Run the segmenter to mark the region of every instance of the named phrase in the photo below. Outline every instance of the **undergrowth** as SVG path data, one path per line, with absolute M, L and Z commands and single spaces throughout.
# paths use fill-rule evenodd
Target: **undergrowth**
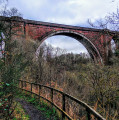
M 22 91 L 17 91 L 16 98 L 20 98 L 23 99 L 29 103 L 33 104 L 38 110 L 42 112 L 42 113 L 47 119 L 54 120 L 59 120 L 60 119 L 59 116 L 56 111 L 54 107 L 52 107 L 45 102 L 41 100 L 40 101 L 38 97 L 37 99 L 35 95 L 32 95 L 23 91 L 21 92 Z
M 14 116 L 13 120 L 30 120 L 29 115 L 27 115 L 19 102 L 18 102 L 13 114 Z

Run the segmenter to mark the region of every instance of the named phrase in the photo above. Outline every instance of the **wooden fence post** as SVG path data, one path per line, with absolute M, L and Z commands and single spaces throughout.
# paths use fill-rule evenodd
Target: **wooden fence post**
M 32 82 L 31 85 L 31 95 L 33 98 L 32 93 Z
M 39 85 L 39 99 L 40 101 L 41 91 L 41 85 Z M 40 102 L 41 104 L 41 101 Z
M 62 108 L 64 112 L 65 110 L 65 94 L 62 94 Z M 65 118 L 65 114 L 63 112 L 62 114 L 62 120 L 66 119 Z
M 23 81 L 21 81 L 21 87 L 23 90 Z
M 25 90 L 27 86 L 26 84 L 26 80 L 25 82 Z
M 53 103 L 53 88 L 51 88 L 51 102 Z M 53 104 L 52 106 L 53 109 Z
M 88 108 L 86 108 L 87 116 L 87 120 L 91 120 L 91 116 L 90 112 Z
M 23 89 L 27 90 L 26 87 L 26 81 L 24 81 L 24 86 L 25 88 Z M 25 94 L 27 94 L 27 91 L 25 91 Z
M 31 84 L 31 93 L 32 91 L 32 82 Z

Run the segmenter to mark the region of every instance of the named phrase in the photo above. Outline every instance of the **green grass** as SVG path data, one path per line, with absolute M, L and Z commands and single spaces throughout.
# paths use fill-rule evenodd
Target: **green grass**
M 17 103 L 17 105 L 15 109 L 13 115 L 14 113 L 14 117 L 13 120 L 21 120 L 19 119 L 24 120 L 30 120 L 29 115 L 26 114 L 20 103 Z M 15 104 L 16 104 L 16 103 L 15 102 Z
M 30 94 L 26 94 L 25 92 L 20 92 L 22 91 L 18 92 L 16 97 L 19 98 L 26 100 L 28 102 L 33 104 L 37 109 L 41 111 L 44 116 L 49 119 L 58 120 L 59 120 L 59 117 L 55 109 L 56 108 L 51 108 L 46 102 L 42 101 L 40 101 L 37 97 L 36 99 L 35 95 L 32 95 L 32 98 Z

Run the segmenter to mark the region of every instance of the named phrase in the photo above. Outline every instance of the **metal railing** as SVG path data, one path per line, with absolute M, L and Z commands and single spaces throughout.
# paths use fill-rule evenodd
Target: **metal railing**
M 85 108 L 85 110 L 87 114 L 87 120 L 90 120 L 96 118 L 94 119 L 101 120 L 107 120 L 104 118 L 92 108 L 84 102 L 75 98 L 76 97 L 73 97 L 63 92 L 48 86 L 43 85 L 39 84 L 26 81 L 20 80 L 19 81 L 19 88 L 26 91 L 36 95 L 47 101 L 52 105 L 58 109 L 62 114 L 62 120 L 64 120 L 66 118 L 70 120 L 73 120 L 73 118 L 69 116 L 67 112 L 66 111 L 66 104 L 65 106 L 66 101 L 66 97 L 74 101 L 80 105 L 84 108 Z M 55 104 L 53 99 L 54 97 L 54 92 L 57 92 L 61 94 L 62 96 L 62 108 L 61 108 Z M 51 94 L 50 95 L 51 99 L 50 97 L 50 100 L 43 96 L 41 96 L 41 90 L 43 86 L 43 88 L 47 88 L 49 89 Z M 37 85 L 35 86 L 39 87 L 39 93 L 34 93 L 33 90 L 33 85 Z M 30 86 L 30 90 L 26 90 L 25 87 L 27 86 L 27 82 Z M 92 116 L 93 114 L 93 118 Z

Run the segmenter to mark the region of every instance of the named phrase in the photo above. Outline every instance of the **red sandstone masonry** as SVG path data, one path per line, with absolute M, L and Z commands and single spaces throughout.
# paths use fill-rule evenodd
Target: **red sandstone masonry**
M 20 35 L 23 39 L 23 35 L 24 36 L 26 40 L 30 38 L 36 40 L 40 40 L 38 41 L 42 42 L 49 37 L 56 35 L 64 35 L 75 38 L 76 39 L 84 45 L 87 49 L 91 57 L 97 62 L 101 62 L 101 63 L 105 62 L 105 59 L 107 54 L 110 50 L 111 48 L 111 44 L 110 42 L 112 38 L 116 35 L 117 35 L 117 32 L 113 31 L 105 30 L 106 29 L 101 29 L 87 28 L 76 26 L 65 25 L 52 23 L 38 21 L 28 20 L 22 18 L 17 16 L 14 16 L 10 18 L 9 17 L 5 17 L 1 16 L 0 19 L 0 21 L 5 21 L 13 23 L 16 23 L 14 22 L 21 24 L 18 26 L 20 27 L 13 30 L 20 29 L 17 33 L 17 36 L 15 37 L 20 37 Z M 104 43 L 108 43 L 108 47 L 110 49 L 107 49 L 107 47 L 104 46 Z

